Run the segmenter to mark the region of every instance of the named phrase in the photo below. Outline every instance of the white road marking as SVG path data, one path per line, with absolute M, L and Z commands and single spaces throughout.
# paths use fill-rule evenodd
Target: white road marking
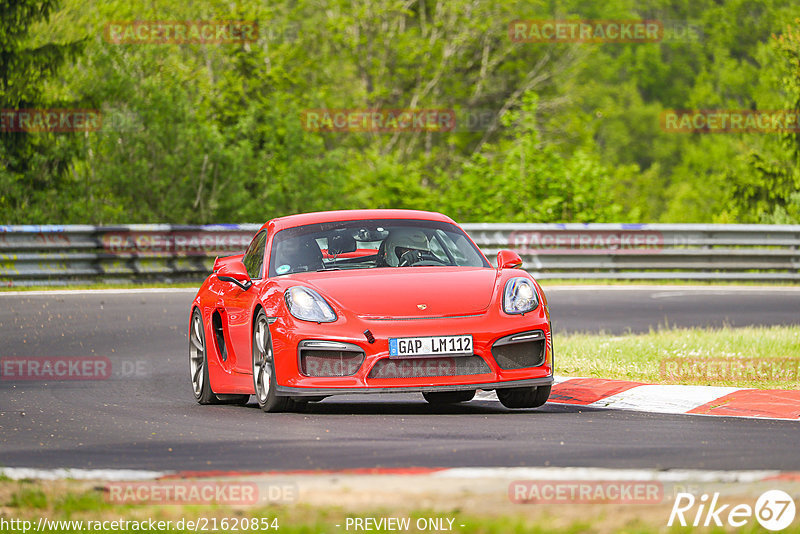
M 169 472 L 140 470 L 116 469 L 80 469 L 66 468 L 44 469 L 17 467 L 1 467 L 0 476 L 5 476 L 14 480 L 30 479 L 49 480 L 60 480 L 64 479 L 87 480 L 123 481 L 151 480 L 159 478 L 169 474 Z
M 440 478 L 476 478 L 552 480 L 598 480 L 602 481 L 621 480 L 655 481 L 668 482 L 694 481 L 699 482 L 738 482 L 747 483 L 759 481 L 782 474 L 777 470 L 722 471 L 679 469 L 662 470 L 654 469 L 625 469 L 582 467 L 500 467 L 498 468 L 453 468 L 433 473 L 429 476 Z

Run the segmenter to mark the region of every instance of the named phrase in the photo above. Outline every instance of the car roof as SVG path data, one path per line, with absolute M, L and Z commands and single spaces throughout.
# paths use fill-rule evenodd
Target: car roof
M 363 209 L 361 210 L 345 210 L 316 212 L 292 215 L 273 219 L 267 222 L 262 228 L 271 227 L 271 231 L 278 231 L 289 228 L 311 224 L 344 221 L 379 219 L 409 219 L 438 221 L 456 224 L 452 219 L 440 213 L 416 210 L 396 209 Z

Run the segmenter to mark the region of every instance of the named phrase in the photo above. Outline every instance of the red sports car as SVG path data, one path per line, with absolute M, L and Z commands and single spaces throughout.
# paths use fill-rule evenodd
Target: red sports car
M 539 284 L 521 268 L 522 261 L 514 251 L 499 251 L 496 270 L 460 226 L 442 214 L 407 210 L 356 210 L 301 214 L 270 220 L 258 231 L 244 254 L 218 258 L 193 302 L 190 313 L 189 362 L 194 395 L 201 404 L 220 402 L 247 403 L 253 393 L 260 407 L 267 412 L 289 410 L 336 394 L 420 392 L 429 403 L 457 403 L 471 400 L 478 389 L 495 391 L 502 404 L 510 408 L 539 407 L 547 401 L 553 381 L 553 357 L 550 322 L 546 298 Z

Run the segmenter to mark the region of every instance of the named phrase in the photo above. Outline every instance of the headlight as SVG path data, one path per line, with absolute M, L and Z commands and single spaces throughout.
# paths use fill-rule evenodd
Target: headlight
M 507 281 L 504 291 L 503 306 L 504 311 L 509 314 L 523 314 L 533 310 L 538 306 L 538 298 L 533 283 L 526 278 L 520 277 L 516 277 Z
M 320 323 L 332 322 L 336 320 L 337 316 L 329 304 L 315 290 L 300 286 L 294 286 L 287 290 L 284 295 L 287 306 L 291 314 L 298 319 Z

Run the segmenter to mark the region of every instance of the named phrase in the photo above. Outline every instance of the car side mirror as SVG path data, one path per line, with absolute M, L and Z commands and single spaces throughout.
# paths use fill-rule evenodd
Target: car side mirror
M 519 254 L 511 250 L 500 250 L 497 255 L 497 268 L 498 270 L 514 268 L 521 268 L 523 263 Z
M 243 290 L 247 290 L 252 286 L 252 282 L 242 262 L 238 261 L 234 261 L 222 265 L 217 272 L 217 278 L 221 281 L 230 282 L 235 284 Z

